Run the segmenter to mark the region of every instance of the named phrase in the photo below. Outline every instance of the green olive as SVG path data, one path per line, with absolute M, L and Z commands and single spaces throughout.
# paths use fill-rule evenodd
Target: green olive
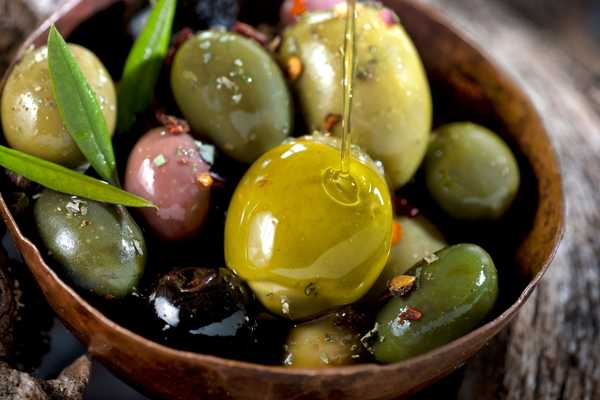
M 256 43 L 237 34 L 219 31 L 206 31 L 198 34 L 189 40 L 178 50 L 171 70 L 171 85 L 177 104 L 195 132 L 208 137 L 226 154 L 239 161 L 250 163 L 271 148 L 281 143 L 292 131 L 292 113 L 291 100 L 285 80 L 280 69 L 268 53 Z
M 361 334 L 354 331 L 351 326 L 343 321 L 343 317 L 338 314 L 330 314 L 319 319 L 296 325 L 290 332 L 285 347 L 284 365 L 296 368 L 323 368 L 354 364 L 359 361 L 364 350 L 360 340 Z
M 312 135 L 289 141 L 271 150 L 254 163 L 242 179 L 233 196 L 228 210 L 225 231 L 225 258 L 227 265 L 248 283 L 264 306 L 270 311 L 283 317 L 295 320 L 311 318 L 339 306 L 354 303 L 364 295 L 376 280 L 388 259 L 391 242 L 393 216 L 390 195 L 385 180 L 372 161 L 358 152 L 354 152 L 348 175 L 338 181 L 328 179 L 340 166 L 340 146 L 330 144 L 339 141 Z
M 11 147 L 38 157 L 73 168 L 81 166 L 86 160 L 64 126 L 54 99 L 47 58 L 48 54 L 47 46 L 27 52 L 11 72 L 6 82 L 1 101 L 1 116 L 3 129 L 6 140 Z M 79 65 L 85 77 L 96 94 L 111 135 L 114 133 L 116 121 L 116 94 L 113 82 L 108 72 L 101 62 L 92 52 L 78 45 L 70 44 L 68 46 Z
M 400 187 L 412 177 L 423 160 L 429 140 L 432 116 L 431 93 L 421 61 L 409 37 L 398 22 L 391 24 L 383 18 L 379 8 L 362 4 L 358 9 L 357 32 L 358 55 L 354 94 L 353 127 L 353 139 L 372 157 L 383 162 L 387 176 L 393 189 Z M 334 10 L 307 14 L 284 32 L 280 55 L 281 64 L 288 65 L 299 58 L 302 64 L 302 74 L 293 82 L 310 129 L 320 129 L 328 114 L 342 114 L 342 62 L 340 50 L 343 46 L 345 17 Z M 332 133 L 341 136 L 341 124 L 337 124 Z
M 137 284 L 143 273 L 146 259 L 146 248 L 142 232 L 124 208 L 82 199 L 48 190 L 44 190 L 35 204 L 34 209 L 35 222 L 41 238 L 50 255 L 62 268 L 68 277 L 79 287 L 108 298 L 121 298 L 130 293 Z
M 460 244 L 442 250 L 436 254 L 437 260 L 424 261 L 413 268 L 408 274 L 416 277 L 415 289 L 407 296 L 393 298 L 380 310 L 376 318 L 377 322 L 371 336 L 375 339 L 372 349 L 377 360 L 385 363 L 398 362 L 423 353 L 445 344 L 464 335 L 476 327 L 484 320 L 495 304 L 498 292 L 497 271 L 489 254 L 479 247 L 471 244 Z
M 472 123 L 465 122 L 446 125 L 436 131 L 426 157 L 425 170 L 427 188 L 439 206 L 454 218 L 474 220 L 483 219 L 496 219 L 502 216 L 511 205 L 518 191 L 520 183 L 520 174 L 517 162 L 510 149 L 498 135 L 483 127 Z
M 366 296 L 366 300 L 370 302 L 375 302 L 381 299 L 386 290 L 387 283 L 396 276 L 403 274 L 420 261 L 426 257 L 446 247 L 447 244 L 441 232 L 428 220 L 422 216 L 412 217 L 400 217 L 395 221 L 400 224 L 402 234 L 400 241 L 393 245 L 391 249 L 390 258 L 385 268 L 372 288 Z

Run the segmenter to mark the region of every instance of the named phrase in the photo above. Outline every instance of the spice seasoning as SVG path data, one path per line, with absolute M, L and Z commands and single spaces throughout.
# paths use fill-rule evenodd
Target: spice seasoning
M 303 65 L 301 59 L 297 56 L 291 56 L 287 61 L 286 65 L 286 69 L 288 77 L 291 81 L 295 81 L 301 77 L 303 70 Z
M 394 296 L 404 296 L 408 294 L 414 288 L 416 280 L 415 276 L 405 275 L 400 275 L 391 279 L 388 283 L 388 289 L 390 293 Z

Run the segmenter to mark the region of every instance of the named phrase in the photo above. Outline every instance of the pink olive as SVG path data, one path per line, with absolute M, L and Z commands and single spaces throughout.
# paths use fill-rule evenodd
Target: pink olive
M 125 189 L 128 191 L 152 201 L 159 209 L 144 209 L 140 211 L 148 226 L 160 237 L 167 240 L 179 240 L 188 238 L 198 233 L 206 218 L 209 209 L 210 189 L 212 179 L 209 173 L 210 167 L 201 157 L 196 143 L 188 133 L 171 134 L 164 128 L 155 128 L 146 133 L 136 144 L 128 159 L 125 178 Z

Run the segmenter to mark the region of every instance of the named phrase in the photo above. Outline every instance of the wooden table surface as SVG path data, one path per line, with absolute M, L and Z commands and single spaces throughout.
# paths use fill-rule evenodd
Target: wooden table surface
M 513 323 L 461 371 L 416 396 L 420 399 L 561 399 L 600 399 L 600 231 L 600 78 L 600 35 L 593 39 L 591 31 L 600 32 L 600 2 L 593 0 L 419 0 L 436 7 L 473 41 L 489 54 L 523 86 L 540 112 L 558 153 L 562 168 L 567 207 L 567 227 L 565 237 L 552 266 L 540 285 Z M 61 0 L 0 0 L 0 69 L 8 52 L 14 48 L 15 40 Z

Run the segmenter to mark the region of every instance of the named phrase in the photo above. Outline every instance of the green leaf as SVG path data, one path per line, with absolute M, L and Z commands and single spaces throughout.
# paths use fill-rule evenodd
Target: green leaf
M 47 188 L 64 193 L 78 196 L 92 200 L 131 207 L 155 207 L 151 202 L 120 189 L 105 182 L 79 173 L 58 165 L 4 146 L 0 146 L 0 166 L 7 168 L 22 176 Z
M 64 125 L 86 158 L 101 177 L 111 182 L 116 182 L 116 164 L 111 140 L 105 119 L 95 94 L 86 80 L 77 62 L 59 32 L 52 26 L 49 33 L 48 42 L 48 59 L 50 72 L 55 100 Z
M 152 100 L 156 84 L 165 58 L 168 52 L 177 0 L 158 0 L 155 5 L 142 32 L 136 40 L 127 58 L 119 88 L 118 100 L 119 104 L 118 126 L 121 133 L 130 129 L 134 123 L 137 114 L 146 110 Z

